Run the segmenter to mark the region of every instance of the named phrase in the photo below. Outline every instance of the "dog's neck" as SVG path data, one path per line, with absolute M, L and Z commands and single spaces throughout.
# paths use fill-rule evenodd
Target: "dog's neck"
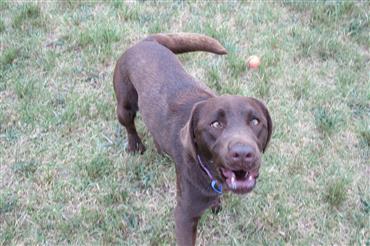
M 197 153 L 195 157 L 193 156 L 189 156 L 188 163 L 191 165 L 187 165 L 186 171 L 187 175 L 186 175 L 188 182 L 204 195 L 210 197 L 215 197 L 213 198 L 219 197 L 223 193 L 216 192 L 212 186 L 212 180 L 216 180 L 216 189 L 220 190 L 221 182 L 217 178 L 218 174 L 216 174 L 214 169 L 210 168 L 211 165 L 207 162 L 206 162 L 204 157 L 203 157 Z

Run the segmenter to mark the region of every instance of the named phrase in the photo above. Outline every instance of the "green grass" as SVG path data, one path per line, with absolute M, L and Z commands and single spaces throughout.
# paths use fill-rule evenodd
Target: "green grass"
M 17 57 L 17 50 L 13 48 L 10 48 L 5 50 L 1 57 L 1 65 L 3 65 L 3 66 L 12 64 L 13 62 Z
M 12 27 L 16 29 L 26 30 L 30 30 L 33 27 L 40 27 L 47 24 L 43 23 L 43 19 L 41 14 L 41 10 L 39 6 L 35 4 L 31 3 L 28 4 L 25 4 L 21 6 L 20 7 L 15 13 L 12 20 Z
M 337 180 L 333 181 L 327 185 L 327 189 L 325 198 L 328 203 L 333 207 L 337 207 L 341 205 L 346 200 L 347 192 L 346 188 L 346 184 L 345 180 L 341 179 L 342 180 Z
M 370 245 L 370 162 L 370 123 L 369 2 L 331 2 L 283 1 L 279 3 L 255 2 L 224 2 L 216 4 L 175 2 L 171 3 L 77 1 L 16 3 L 0 0 L 0 245 L 35 244 L 112 244 L 135 245 L 174 245 L 175 169 L 172 159 L 157 154 L 151 137 L 140 117 L 137 121 L 139 132 L 148 150 L 142 155 L 126 154 L 127 135 L 116 119 L 112 78 L 116 59 L 132 44 L 154 32 L 199 32 L 216 38 L 230 51 L 226 57 L 199 52 L 179 56 L 186 70 L 220 94 L 237 94 L 261 98 L 269 107 L 275 126 L 270 146 L 263 158 L 264 162 L 256 189 L 249 196 L 223 195 L 223 211 L 217 216 L 207 211 L 199 223 L 198 245 Z M 245 63 L 250 55 L 258 55 L 262 62 L 259 70 L 249 70 Z
M 3 20 L 1 18 L 0 20 L 0 33 L 4 32 L 6 27 L 5 28 L 5 24 Z
M 315 122 L 317 127 L 322 133 L 326 134 L 330 134 L 334 132 L 334 131 L 338 129 L 338 127 L 340 119 L 337 112 L 330 112 L 326 109 L 321 107 L 319 107 L 314 110 Z

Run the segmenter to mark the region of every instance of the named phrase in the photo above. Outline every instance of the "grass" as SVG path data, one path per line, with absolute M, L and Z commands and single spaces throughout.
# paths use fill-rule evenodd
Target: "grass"
M 325 134 L 330 134 L 334 132 L 334 131 L 338 129 L 339 122 L 340 120 L 337 112 L 328 112 L 325 108 L 319 107 L 314 110 L 315 122 L 317 127 L 320 131 L 321 132 Z
M 148 150 L 142 155 L 126 154 L 126 134 L 116 119 L 112 79 L 115 61 L 130 45 L 153 32 L 198 32 L 217 38 L 230 52 L 222 57 L 200 52 L 178 56 L 187 71 L 217 92 L 259 97 L 268 104 L 275 126 L 270 146 L 263 158 L 264 162 L 257 188 L 249 196 L 223 195 L 223 211 L 217 216 L 207 212 L 200 221 L 197 244 L 238 245 L 370 245 L 369 205 L 370 201 L 370 125 L 369 2 L 331 2 L 283 1 L 278 3 L 256 2 L 225 2 L 216 4 L 175 2 L 171 3 L 150 2 L 130 3 L 115 1 L 103 3 L 97 1 L 31 2 L 14 2 L 1 0 L 0 5 L 0 233 L 0 245 L 29 244 L 112 244 L 135 245 L 174 245 L 175 171 L 173 161 L 156 153 L 153 141 L 140 118 L 136 124 Z M 250 55 L 260 55 L 262 63 L 258 70 L 247 70 L 246 61 Z
M 10 49 L 6 49 L 2 55 L 1 60 L 1 65 L 3 66 L 11 64 L 16 58 L 17 56 L 17 50 L 13 48 L 8 48 Z
M 4 32 L 5 30 L 5 25 L 3 20 L 1 18 L 0 21 L 0 33 Z
M 346 184 L 345 180 L 341 179 L 340 180 L 336 180 L 328 184 L 327 187 L 326 195 L 325 197 L 330 206 L 335 207 L 339 207 L 346 199 L 347 193 Z

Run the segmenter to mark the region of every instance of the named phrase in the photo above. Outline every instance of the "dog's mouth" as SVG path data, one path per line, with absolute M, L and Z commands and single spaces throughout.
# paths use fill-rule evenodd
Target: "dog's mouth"
M 221 168 L 221 173 L 224 178 L 228 188 L 232 191 L 236 193 L 240 193 L 241 194 L 250 192 L 255 186 L 256 184 L 256 180 L 258 177 L 258 171 L 233 170 L 226 168 Z

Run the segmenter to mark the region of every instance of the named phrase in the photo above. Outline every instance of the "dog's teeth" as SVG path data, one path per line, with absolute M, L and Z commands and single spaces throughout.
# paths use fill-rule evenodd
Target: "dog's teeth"
M 236 176 L 234 172 L 231 172 L 231 178 L 234 179 L 236 178 Z
M 234 174 L 231 178 L 231 187 L 234 191 L 236 188 L 235 175 L 234 177 Z

